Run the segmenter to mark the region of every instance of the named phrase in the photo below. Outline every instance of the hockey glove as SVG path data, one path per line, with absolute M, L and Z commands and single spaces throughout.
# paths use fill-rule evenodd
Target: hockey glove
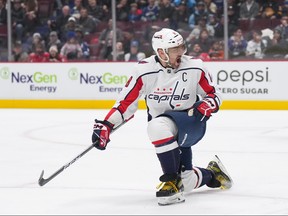
M 95 118 L 95 122 L 93 130 L 92 138 L 92 142 L 97 149 L 101 150 L 105 150 L 107 145 L 110 140 L 109 138 L 111 130 L 113 129 L 113 125 L 109 122 L 105 120 L 104 121 L 100 121 L 96 119 Z
M 217 112 L 219 108 L 214 99 L 210 97 L 207 97 L 202 100 L 197 102 L 193 105 L 194 111 L 194 116 L 201 121 L 206 121 L 210 118 L 211 114 L 212 113 Z

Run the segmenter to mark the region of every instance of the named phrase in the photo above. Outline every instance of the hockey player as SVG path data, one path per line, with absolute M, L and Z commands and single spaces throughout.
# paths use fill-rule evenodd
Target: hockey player
M 159 205 L 167 205 L 185 201 L 184 192 L 206 185 L 212 188 L 216 188 L 229 189 L 232 185 L 232 181 L 223 165 L 217 156 L 209 163 L 207 168 L 196 167 L 192 165 L 192 151 L 191 146 L 195 145 L 204 136 L 206 128 L 206 121 L 210 118 L 211 114 L 217 112 L 221 103 L 221 99 L 219 91 L 213 83 L 211 75 L 203 65 L 202 60 L 185 55 L 186 49 L 185 43 L 182 36 L 177 32 L 170 29 L 164 28 L 154 34 L 152 40 L 152 47 L 156 54 L 149 57 L 137 63 L 135 70 L 123 89 L 120 96 L 113 107 L 108 113 L 103 121 L 95 120 L 92 137 L 92 141 L 97 149 L 104 150 L 110 140 L 109 137 L 111 130 L 119 125 L 124 121 L 130 118 L 137 110 L 139 97 L 144 94 L 148 112 L 148 135 L 152 143 L 155 147 L 156 153 L 162 168 L 163 174 L 159 178 L 161 182 L 156 193 Z

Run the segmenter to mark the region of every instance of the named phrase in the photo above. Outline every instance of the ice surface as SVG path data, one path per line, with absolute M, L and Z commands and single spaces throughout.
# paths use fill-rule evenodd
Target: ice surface
M 44 178 L 48 177 L 90 145 L 94 118 L 102 119 L 108 110 L 13 109 L 0 109 L 0 214 L 51 214 L 88 214 L 92 215 L 117 214 L 125 215 L 146 214 L 162 215 L 177 214 L 195 214 L 199 215 L 252 214 L 278 215 L 288 214 L 288 174 L 287 170 L 288 160 L 288 111 L 235 111 L 221 110 L 209 120 L 206 135 L 193 149 L 193 164 L 204 168 L 216 153 L 219 157 L 235 182 L 233 187 L 226 191 L 204 187 L 187 194 L 185 203 L 169 206 L 158 206 L 155 194 L 159 176 L 162 174 L 158 160 L 146 134 L 146 111 L 138 110 L 133 120 L 121 128 L 111 136 L 111 141 L 105 151 L 93 149 L 41 188 L 37 183 L 41 170 L 45 171 Z

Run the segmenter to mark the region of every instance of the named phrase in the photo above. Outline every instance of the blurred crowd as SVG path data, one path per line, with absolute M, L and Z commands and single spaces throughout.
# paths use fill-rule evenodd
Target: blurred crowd
M 79 61 L 112 61 L 115 57 L 116 61 L 138 61 L 152 54 L 151 39 L 154 32 L 164 27 L 169 27 L 181 33 L 186 40 L 188 51 L 188 55 L 205 60 L 224 60 L 224 47 L 228 46 L 228 59 L 288 59 L 288 0 L 227 0 L 228 8 L 228 44 L 224 43 L 224 29 L 223 0 L 116 0 L 116 57 L 113 56 L 112 40 L 113 35 L 112 28 L 112 17 L 111 0 L 11 0 L 12 35 L 7 35 L 7 4 L 6 0 L 0 0 L 0 43 L 1 61 L 7 61 L 7 37 L 12 37 L 13 55 L 12 61 L 19 62 L 56 62 Z

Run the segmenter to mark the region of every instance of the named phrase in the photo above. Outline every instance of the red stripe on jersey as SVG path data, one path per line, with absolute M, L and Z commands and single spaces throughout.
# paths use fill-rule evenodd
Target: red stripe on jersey
M 138 64 L 145 64 L 149 62 L 142 60 L 144 61 L 139 61 Z
M 108 113 L 105 118 L 104 120 L 110 121 L 107 119 L 111 118 L 109 117 L 112 116 L 115 112 L 116 111 L 118 110 L 114 108 L 112 108 Z M 113 126 L 114 126 L 114 125 L 113 124 Z
M 119 104 L 118 110 L 122 113 L 124 113 L 131 104 L 138 98 L 140 90 L 142 89 L 143 83 L 141 76 L 139 79 L 137 79 L 136 83 L 129 93 L 126 96 L 124 100 L 120 101 L 120 106 Z
M 174 136 L 167 138 L 155 141 L 152 142 L 152 144 L 156 146 L 157 145 L 161 145 L 167 143 L 168 143 L 173 140 L 174 140 Z
M 209 84 L 208 77 L 205 76 L 205 72 L 202 71 L 201 76 L 199 83 L 199 84 L 207 94 L 211 94 L 215 93 L 215 89 L 214 86 L 212 86 Z M 211 81 L 211 77 L 209 77 L 210 79 Z
M 215 97 L 215 94 L 207 94 L 207 97 L 211 97 L 211 98 L 215 99 L 216 95 Z

